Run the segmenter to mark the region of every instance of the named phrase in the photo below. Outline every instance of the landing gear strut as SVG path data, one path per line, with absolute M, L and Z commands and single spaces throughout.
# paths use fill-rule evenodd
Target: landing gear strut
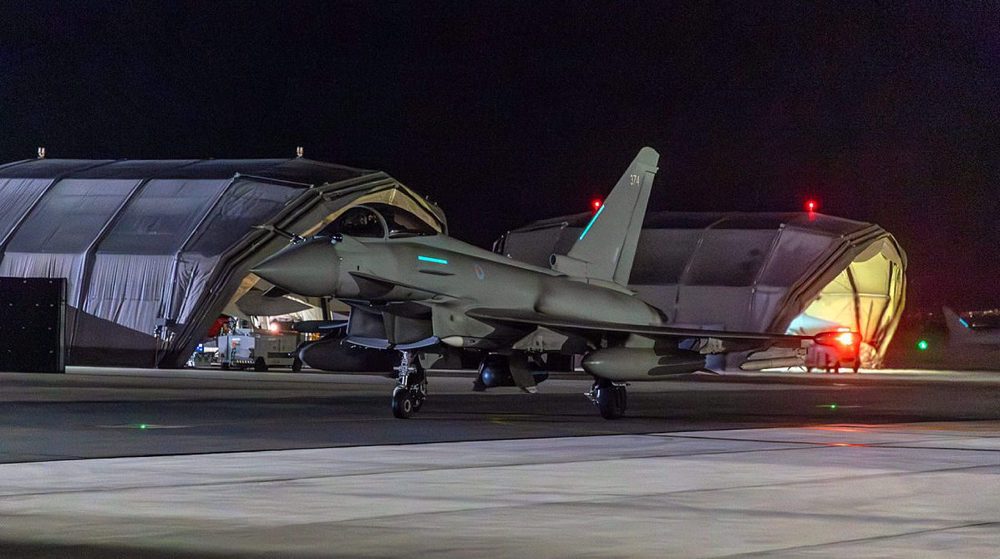
M 584 394 L 597 406 L 602 417 L 606 419 L 617 419 L 622 417 L 627 407 L 627 392 L 625 383 L 613 383 L 612 381 L 604 379 L 597 379 L 589 392 Z
M 395 418 L 406 419 L 418 411 L 422 406 L 427 394 L 427 381 L 426 376 L 415 354 L 410 351 L 403 351 L 399 367 L 394 368 L 397 374 L 397 384 L 393 391 L 392 398 L 392 411 Z

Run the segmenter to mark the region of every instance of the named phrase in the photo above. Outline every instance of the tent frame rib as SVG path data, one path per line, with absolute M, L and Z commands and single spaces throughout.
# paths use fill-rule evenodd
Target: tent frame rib
M 97 249 L 111 231 L 118 223 L 126 210 L 151 181 L 161 178 L 164 174 L 193 165 L 198 161 L 188 161 L 139 180 L 129 193 L 119 205 L 83 253 L 83 260 L 79 283 L 77 287 L 76 308 L 70 341 L 67 347 L 67 360 L 73 347 L 72 341 L 75 339 L 81 315 L 85 312 Z
M 108 160 L 96 164 L 65 172 L 51 179 L 49 183 L 31 203 L 4 238 L 0 242 L 0 261 L 5 256 L 8 245 L 13 239 L 26 221 L 35 211 L 41 202 L 58 183 L 67 178 L 71 178 L 74 174 L 87 171 L 114 163 L 122 160 Z M 17 163 L 23 163 L 35 160 L 25 160 Z

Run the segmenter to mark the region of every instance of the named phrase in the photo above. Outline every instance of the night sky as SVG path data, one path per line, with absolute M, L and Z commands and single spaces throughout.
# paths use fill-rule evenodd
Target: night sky
M 807 197 L 817 197 L 823 213 L 880 224 L 896 236 L 909 255 L 910 305 L 930 308 L 945 303 L 968 309 L 1000 306 L 1000 7 L 997 3 L 861 3 L 430 2 L 187 3 L 5 2 L 0 11 L 0 162 L 33 157 L 36 146 L 45 145 L 51 158 L 190 158 L 291 157 L 299 144 L 310 158 L 385 171 L 442 205 L 455 236 L 486 247 L 503 231 L 536 219 L 587 210 L 591 198 L 606 193 L 642 144 L 662 153 L 650 209 L 690 210 L 799 211 Z

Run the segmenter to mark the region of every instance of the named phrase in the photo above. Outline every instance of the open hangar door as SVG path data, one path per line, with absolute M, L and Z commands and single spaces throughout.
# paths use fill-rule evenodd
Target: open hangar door
M 663 311 L 671 323 L 682 326 L 741 331 L 764 331 L 810 335 L 843 327 L 862 333 L 862 366 L 880 367 L 905 304 L 905 254 L 891 234 L 876 225 L 813 213 L 719 213 L 651 212 L 645 218 L 629 286 L 645 300 Z M 508 232 L 494 245 L 497 252 L 540 266 L 547 266 L 551 254 L 566 254 L 592 215 L 579 214 L 536 222 Z
M 289 242 L 280 232 L 307 235 L 322 228 L 348 207 L 369 201 L 401 206 L 439 230 L 447 228 L 443 212 L 383 172 L 357 169 L 300 158 L 243 160 L 27 160 L 0 166 L 0 276 L 66 279 L 68 364 L 182 367 L 224 308 L 243 297 L 257 282 L 248 269 Z

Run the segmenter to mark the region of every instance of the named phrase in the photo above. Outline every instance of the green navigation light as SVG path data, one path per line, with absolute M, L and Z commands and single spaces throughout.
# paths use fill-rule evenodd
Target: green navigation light
M 927 340 L 926 339 L 922 339 L 917 342 L 916 346 L 919 351 L 925 351 L 929 348 L 929 344 Z

